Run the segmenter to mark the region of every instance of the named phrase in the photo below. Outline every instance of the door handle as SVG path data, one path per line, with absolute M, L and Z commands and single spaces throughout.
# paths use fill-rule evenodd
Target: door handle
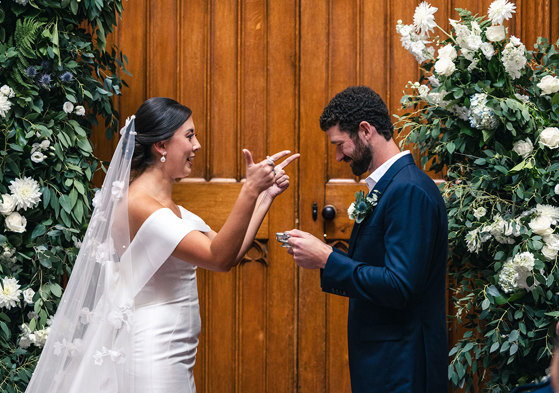
M 322 210 L 322 216 L 324 219 L 329 221 L 335 218 L 337 212 L 335 207 L 332 205 L 326 205 Z

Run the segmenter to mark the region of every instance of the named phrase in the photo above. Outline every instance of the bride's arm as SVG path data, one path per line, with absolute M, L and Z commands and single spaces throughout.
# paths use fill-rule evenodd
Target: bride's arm
M 251 157 L 247 156 L 247 179 L 229 216 L 218 234 L 211 233 L 208 237 L 200 232 L 192 231 L 179 244 L 173 253 L 174 256 L 209 270 L 228 271 L 237 263 L 239 256 L 244 254 L 250 245 L 273 199 L 258 196 L 268 194 L 262 191 L 267 190 L 273 183 L 266 183 L 267 187 L 263 187 L 263 182 L 256 183 L 257 177 L 254 166 L 259 164 L 261 172 L 267 170 L 271 174 L 271 166 L 266 163 L 254 164 Z M 288 154 L 290 151 L 284 151 L 272 156 L 276 160 Z M 257 207 L 255 212 L 255 204 Z

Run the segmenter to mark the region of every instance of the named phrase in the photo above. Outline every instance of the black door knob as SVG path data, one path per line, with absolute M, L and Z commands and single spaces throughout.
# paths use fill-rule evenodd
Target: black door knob
M 326 220 L 331 220 L 335 217 L 337 212 L 335 207 L 332 205 L 326 205 L 322 210 L 322 217 Z

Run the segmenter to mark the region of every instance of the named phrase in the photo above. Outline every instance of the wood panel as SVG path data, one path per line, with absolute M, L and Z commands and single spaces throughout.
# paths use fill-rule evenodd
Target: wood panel
M 301 159 L 288 170 L 293 186 L 277 199 L 257 236 L 257 240 L 242 264 L 227 274 L 198 270 L 202 328 L 195 376 L 200 393 L 228 392 L 234 393 L 289 392 L 313 393 L 350 391 L 347 365 L 346 332 L 347 299 L 321 293 L 318 271 L 300 270 L 274 239 L 275 232 L 298 227 L 339 247 L 346 247 L 352 224 L 345 213 L 355 191 L 367 188 L 344 163 L 338 163 L 318 122 L 321 112 L 333 95 L 350 85 L 363 84 L 371 86 L 386 102 L 391 113 L 401 113 L 399 101 L 406 83 L 419 79 L 419 68 L 413 57 L 402 48 L 394 27 L 398 19 L 411 24 L 415 7 L 421 0 L 392 1 L 386 0 L 138 0 L 126 3 L 115 40 L 128 57 L 132 77 L 122 76 L 130 86 L 116 102 L 124 120 L 147 98 L 159 95 L 175 98 L 191 108 L 202 149 L 198 154 L 191 178 L 176 184 L 173 198 L 201 216 L 217 231 L 223 224 L 241 186 L 244 173 L 243 147 L 251 148 L 257 160 L 283 148 L 303 152 Z M 520 38 L 530 50 L 536 37 L 542 35 L 555 42 L 559 36 L 559 0 L 516 0 L 517 13 L 512 21 L 508 21 L 509 31 Z M 431 0 L 437 8 L 436 20 L 448 29 L 448 17 L 458 17 L 454 7 L 470 8 L 474 13 L 486 14 L 491 0 Z M 93 137 L 96 150 L 107 160 L 116 141 L 104 141 L 103 129 L 97 129 Z M 324 222 L 319 211 L 328 203 L 336 205 L 338 216 L 333 222 Z M 317 203 L 319 218 L 314 222 L 311 212 L 313 202 Z M 436 180 L 441 175 L 430 173 Z

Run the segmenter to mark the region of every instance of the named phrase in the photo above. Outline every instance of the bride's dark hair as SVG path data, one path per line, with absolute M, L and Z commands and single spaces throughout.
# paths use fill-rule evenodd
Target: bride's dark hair
M 147 167 L 154 163 L 154 158 L 152 152 L 152 145 L 157 142 L 166 140 L 172 137 L 176 130 L 182 126 L 190 117 L 192 113 L 191 109 L 183 105 L 172 99 L 163 97 L 154 97 L 145 101 L 139 108 L 135 114 L 135 131 L 136 131 L 134 152 L 131 163 L 131 169 L 136 177 L 143 172 Z

